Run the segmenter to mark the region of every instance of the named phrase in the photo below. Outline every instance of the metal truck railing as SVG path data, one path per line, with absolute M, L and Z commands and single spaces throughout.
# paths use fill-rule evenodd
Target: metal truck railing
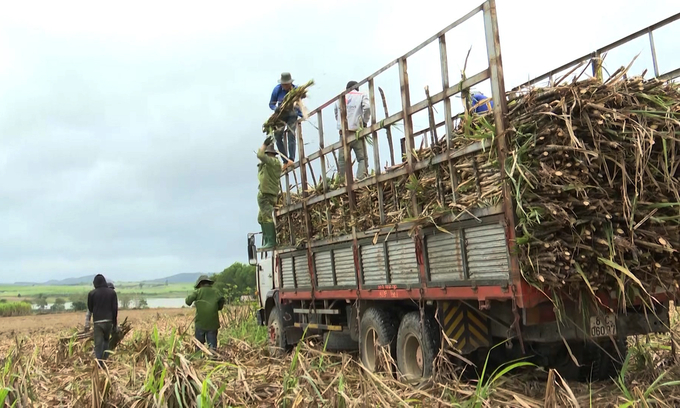
M 282 175 L 286 200 L 283 207 L 277 212 L 277 218 L 288 216 L 291 211 L 303 209 L 305 216 L 306 229 L 309 236 L 309 215 L 307 207 L 346 193 L 348 197 L 350 215 L 356 209 L 356 191 L 366 186 L 373 185 L 377 187 L 381 223 L 386 221 L 381 183 L 404 176 L 437 163 L 448 162 L 450 167 L 452 159 L 480 151 L 486 147 L 483 142 L 479 142 L 461 151 L 452 149 L 449 142 L 454 128 L 450 97 L 460 93 L 464 93 L 476 84 L 490 80 L 493 101 L 503 101 L 495 105 L 493 112 L 501 163 L 507 152 L 504 130 L 504 116 L 507 111 L 495 1 L 488 0 L 402 56 L 392 61 L 368 77 L 358 82 L 358 86 L 368 85 L 371 116 L 371 124 L 356 136 L 360 138 L 367 137 L 372 138 L 374 175 L 360 181 L 354 180 L 349 149 L 346 142 L 348 134 L 346 116 L 345 96 L 349 91 L 343 92 L 309 113 L 309 119 L 316 119 L 318 126 L 319 150 L 309 155 L 305 154 L 301 123 L 297 128 L 298 162 Z M 479 13 L 483 15 L 488 67 L 452 85 L 449 76 L 446 36 L 448 32 L 474 17 Z M 416 103 L 412 103 L 409 85 L 408 60 L 428 45 L 436 42 L 439 46 L 441 91 Z M 426 161 L 418 162 L 413 153 L 416 146 L 414 138 L 419 136 L 424 137 L 426 131 L 435 132 L 439 126 L 431 122 L 432 126 L 420 132 L 414 132 L 411 116 L 440 103 L 444 106 L 444 123 L 447 145 L 445 151 Z M 376 118 L 375 78 L 395 65 L 399 68 L 399 84 L 401 91 L 401 110 L 378 122 Z M 346 163 L 345 186 L 329 192 L 327 177 L 321 175 L 323 193 L 309 197 L 307 189 L 310 174 L 315 181 L 311 163 L 318 160 L 324 173 L 329 155 L 342 148 Z M 383 128 L 388 132 L 390 163 L 394 166 L 394 150 L 389 133 L 391 126 L 402 121 L 406 148 L 405 166 L 382 172 L 378 133 Z M 338 102 L 341 120 L 342 136 L 340 141 L 329 145 L 325 144 L 323 111 Z M 514 238 L 514 224 L 511 206 L 505 206 L 507 210 L 509 232 Z M 300 202 L 292 203 L 291 192 L 295 192 L 301 197 Z M 412 214 L 419 214 L 418 204 L 414 201 L 411 208 Z M 291 191 L 291 177 L 295 177 L 295 185 Z M 452 199 L 455 203 L 455 186 L 453 186 Z M 311 246 L 312 240 L 307 236 L 307 241 Z M 507 190 L 506 200 L 511 199 Z M 296 169 L 300 175 L 297 181 Z M 289 243 L 278 243 L 283 246 Z M 455 184 L 453 177 L 451 183 Z
M 602 78 L 602 57 L 607 53 L 646 35 L 648 37 L 654 77 L 664 81 L 671 80 L 680 77 L 680 67 L 668 71 L 664 73 L 660 72 L 654 38 L 654 31 L 680 20 L 680 12 L 667 18 L 622 38 L 596 50 L 573 60 L 561 66 L 551 70 L 512 89 L 511 95 L 521 90 L 535 85 L 543 81 L 548 80 L 550 85 L 554 83 L 556 75 L 561 74 L 557 82 L 559 82 L 574 73 L 580 68 L 587 69 L 589 65 L 593 76 Z

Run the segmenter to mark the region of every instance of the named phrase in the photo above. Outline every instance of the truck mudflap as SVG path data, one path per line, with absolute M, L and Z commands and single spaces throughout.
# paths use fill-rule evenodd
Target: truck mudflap
M 441 301 L 439 304 L 439 319 L 442 329 L 446 336 L 451 341 L 451 345 L 462 354 L 467 354 L 479 348 L 491 346 L 491 336 L 488 318 L 478 310 L 461 301 Z
M 257 321 L 258 326 L 265 326 L 267 325 L 265 321 L 265 309 L 263 308 L 261 308 L 256 311 L 256 315 Z

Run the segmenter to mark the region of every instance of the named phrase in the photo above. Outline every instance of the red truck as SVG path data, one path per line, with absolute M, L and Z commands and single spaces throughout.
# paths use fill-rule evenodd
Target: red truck
M 424 163 L 413 158 L 414 139 L 441 128 L 450 135 L 453 128 L 451 97 L 485 81 L 490 84 L 496 136 L 495 141 L 500 161 L 507 152 L 504 129 L 508 105 L 503 75 L 495 2 L 488 0 L 420 45 L 357 84 L 368 86 L 372 121 L 361 133 L 373 141 L 373 162 L 376 173 L 364 180 L 353 180 L 351 154 L 346 154 L 346 185 L 334 190 L 324 176 L 321 195 L 300 188 L 300 201 L 291 200 L 291 176 L 304 186 L 308 185 L 310 162 L 319 161 L 324 170 L 334 151 L 347 148 L 347 143 L 324 144 L 323 114 L 337 102 L 343 120 L 342 131 L 346 133 L 345 91 L 308 114 L 318 122 L 319 150 L 305 156 L 301 124 L 297 129 L 299 161 L 283 174 L 284 203 L 275 213 L 276 224 L 302 223 L 303 237 L 291 236 L 272 250 L 257 249 L 254 233 L 248 236 L 249 261 L 258 269 L 259 324 L 268 326 L 271 353 L 288 350 L 302 338 L 304 332 L 324 335 L 329 349 L 358 349 L 363 365 L 370 370 L 377 370 L 376 345 L 390 346 L 400 372 L 408 378 L 425 378 L 433 372 L 433 360 L 443 346 L 449 345 L 475 363 L 483 361 L 495 344 L 504 343 L 490 354 L 501 361 L 529 355 L 540 365 L 556 367 L 581 379 L 603 379 L 615 373 L 626 352 L 626 336 L 668 331 L 669 293 L 653 294 L 659 302 L 651 313 L 638 304 L 617 309 L 615 294 L 599 294 L 602 305 L 613 306 L 584 316 L 576 303 L 564 299 L 563 312 L 574 319 L 558 323 L 552 301 L 524 280 L 512 249 L 515 238 L 515 207 L 506 185 L 501 203 L 443 219 L 435 225 L 422 225 L 406 222 L 393 226 L 362 231 L 354 222 L 343 236 L 314 239 L 309 227 L 314 206 L 343 195 L 348 214 L 355 213 L 359 191 L 370 186 L 379 186 L 375 199 L 381 221 L 386 220 L 385 201 L 380 185 L 433 164 L 474 155 L 488 148 L 482 141 L 460 149 L 450 148 Z M 447 60 L 446 33 L 481 12 L 483 17 L 489 67 L 452 85 Z M 415 104 L 411 100 L 407 64 L 409 58 L 431 43 L 439 44 L 442 90 Z M 401 95 L 401 110 L 378 122 L 374 79 L 392 66 L 398 66 Z M 404 165 L 382 171 L 377 131 L 402 120 Z M 650 38 L 654 29 L 680 19 L 680 13 L 523 84 L 532 85 L 583 62 L 593 61 L 594 72 L 598 56 L 628 41 L 648 34 Z M 445 120 L 418 131 L 413 128 L 412 115 L 432 108 L 435 103 L 443 107 Z M 666 80 L 679 76 L 680 72 L 659 73 L 654 52 L 654 76 Z M 301 219 L 290 218 L 295 211 L 302 215 Z

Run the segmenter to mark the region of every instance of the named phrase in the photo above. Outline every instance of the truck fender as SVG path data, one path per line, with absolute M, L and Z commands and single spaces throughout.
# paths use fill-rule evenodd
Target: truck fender
M 260 325 L 267 326 L 270 314 L 274 307 L 280 307 L 279 293 L 277 289 L 273 289 L 268 291 L 265 298 L 265 302 L 264 309 L 258 310 L 258 320 L 261 320 Z

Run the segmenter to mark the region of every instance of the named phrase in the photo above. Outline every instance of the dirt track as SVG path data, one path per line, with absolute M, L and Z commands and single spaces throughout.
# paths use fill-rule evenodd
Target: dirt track
M 66 313 L 7 317 L 0 318 L 0 337 L 10 336 L 14 333 L 24 333 L 42 331 L 59 331 L 74 328 L 83 329 L 85 317 L 85 312 L 70 312 Z M 118 319 L 121 323 L 127 316 L 129 321 L 133 323 L 145 320 L 148 322 L 149 317 L 157 315 L 161 316 L 165 315 L 172 316 L 181 315 L 185 314 L 189 320 L 193 315 L 193 309 L 186 308 L 184 309 L 154 309 L 132 310 L 120 310 Z

